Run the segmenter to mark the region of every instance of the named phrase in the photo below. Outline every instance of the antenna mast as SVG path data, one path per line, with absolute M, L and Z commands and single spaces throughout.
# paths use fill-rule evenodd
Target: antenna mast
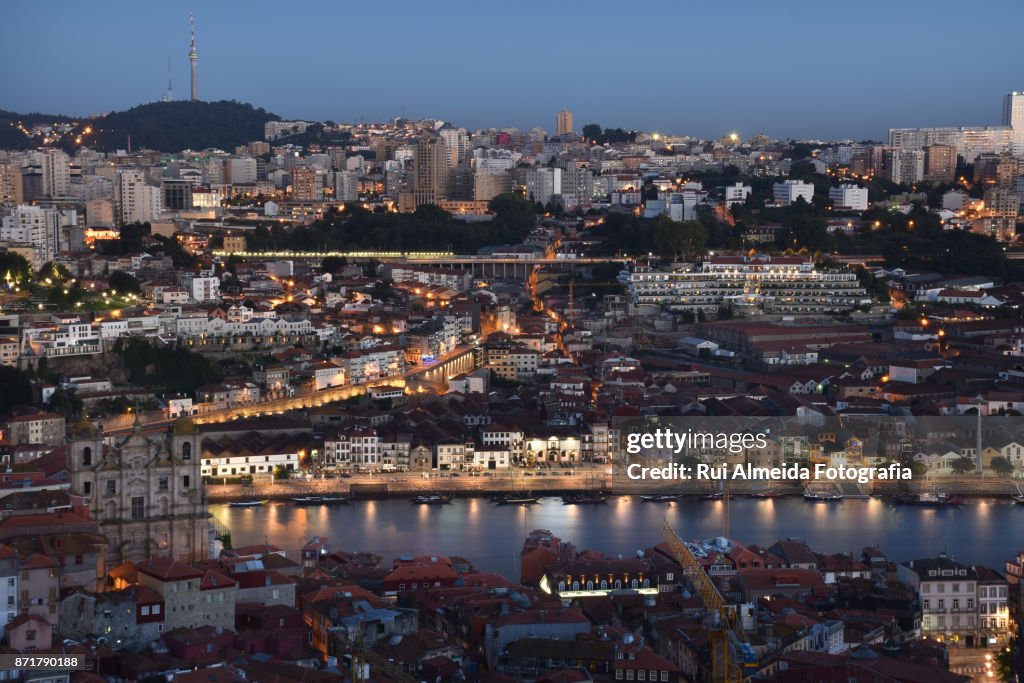
M 194 14 L 190 12 L 189 19 L 191 39 L 189 53 L 188 57 L 190 62 L 191 74 L 191 101 L 198 101 L 197 67 L 197 60 L 198 58 L 196 48 L 195 29 Z

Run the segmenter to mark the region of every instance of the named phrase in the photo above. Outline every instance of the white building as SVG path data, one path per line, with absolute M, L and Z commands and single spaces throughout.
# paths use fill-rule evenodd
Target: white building
M 335 199 L 342 201 L 357 201 L 359 198 L 359 179 L 360 175 L 358 171 L 339 171 L 334 174 L 335 188 Z
M 724 200 L 726 207 L 730 208 L 735 205 L 744 203 L 752 191 L 752 187 L 741 182 L 738 182 L 734 185 L 725 187 L 725 196 Z
M 311 366 L 309 369 L 313 371 L 315 389 L 318 391 L 333 387 L 343 386 L 345 383 L 345 372 L 343 367 L 331 361 L 328 361 Z
M 562 194 L 562 168 L 540 168 L 526 171 L 524 175 L 524 183 L 526 187 L 526 197 L 532 201 L 546 204 L 550 202 L 554 196 Z
M 829 193 L 829 198 L 833 201 L 834 208 L 838 209 L 856 211 L 866 211 L 868 208 L 868 190 L 853 184 L 841 184 L 840 186 L 830 188 Z
M 277 467 L 291 471 L 298 471 L 300 456 L 298 452 L 271 453 L 258 455 L 236 454 L 228 449 L 216 454 L 204 452 L 201 461 L 201 475 L 215 477 L 217 476 L 268 475 L 272 474 Z
M 809 204 L 813 200 L 814 188 L 813 184 L 804 182 L 799 180 L 788 179 L 780 183 L 773 184 L 773 193 L 775 202 L 780 205 L 784 206 L 788 206 L 794 203 L 799 197 Z
M 901 582 L 917 590 L 922 607 L 921 636 L 962 643 L 968 647 L 976 646 L 978 601 L 977 590 L 978 576 L 975 569 L 944 557 L 907 561 L 898 566 L 898 577 Z
M 191 277 L 187 282 L 187 289 L 192 300 L 200 303 L 218 301 L 220 297 L 219 293 L 220 279 L 214 276 L 205 276 L 203 277 Z
M 127 168 L 118 171 L 118 181 L 116 187 L 117 199 L 119 203 L 119 214 L 122 224 L 137 222 L 155 222 L 160 216 L 162 208 L 161 188 L 148 184 L 145 173 L 142 169 Z
M 232 158 L 225 161 L 225 181 L 233 185 L 246 184 L 254 184 L 257 180 L 257 174 L 258 164 L 256 159 L 251 157 L 242 157 L 238 158 Z
M 405 350 L 401 348 L 388 346 L 361 351 L 355 351 L 347 353 L 338 360 L 351 384 L 358 385 L 402 374 L 405 369 Z
M 920 149 L 910 149 L 900 148 L 887 151 L 888 161 L 889 177 L 892 182 L 903 184 L 911 184 L 919 182 L 923 179 L 925 167 L 925 152 Z
M 19 205 L 9 215 L 4 217 L 0 229 L 0 240 L 16 246 L 32 246 L 32 266 L 37 269 L 54 258 L 59 250 L 61 227 L 77 225 L 77 212 L 73 210 L 62 211 L 35 206 Z

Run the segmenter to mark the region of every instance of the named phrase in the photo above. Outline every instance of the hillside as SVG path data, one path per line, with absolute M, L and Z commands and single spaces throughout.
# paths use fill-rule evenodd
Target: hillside
M 37 146 L 36 140 L 26 134 L 19 126 L 19 123 L 28 130 L 38 124 L 65 123 L 73 123 L 74 119 L 65 116 L 39 113 L 20 114 L 15 112 L 0 110 L 0 149 L 16 150 L 33 148 Z
M 248 104 L 231 101 L 206 102 L 172 101 L 141 105 L 125 111 L 111 113 L 93 122 L 96 132 L 93 146 L 104 151 L 127 148 L 129 135 L 134 149 L 145 147 L 168 152 L 175 152 L 184 149 L 202 149 L 213 147 L 230 150 L 236 146 L 263 139 L 265 122 L 281 118 Z

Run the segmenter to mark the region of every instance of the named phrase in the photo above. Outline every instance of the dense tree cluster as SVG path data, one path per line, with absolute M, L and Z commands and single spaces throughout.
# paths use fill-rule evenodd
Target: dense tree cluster
M 592 123 L 583 126 L 582 131 L 583 137 L 598 144 L 618 143 L 635 141 L 637 135 L 636 131 L 627 131 L 621 128 L 603 128 L 599 124 Z
M 288 231 L 278 225 L 271 228 L 259 227 L 249 235 L 249 245 L 254 249 L 331 250 L 428 251 L 436 250 L 472 253 L 484 246 L 520 243 L 537 224 L 533 204 L 517 195 L 509 194 L 493 198 L 489 207 L 495 214 L 493 221 L 470 224 L 455 218 L 435 205 L 422 205 L 413 213 L 370 212 L 356 205 L 348 206 L 342 212 L 332 211 L 316 222 Z
M 131 383 L 147 387 L 158 387 L 173 392 L 189 392 L 204 384 L 220 381 L 222 376 L 206 357 L 181 347 L 165 347 L 155 346 L 143 338 L 131 336 L 119 338 L 114 347 L 114 352 L 122 358 L 128 370 Z
M 264 139 L 264 123 L 281 118 L 260 108 L 234 101 L 197 102 L 183 101 L 158 102 L 137 106 L 125 111 L 110 113 L 93 122 L 96 131 L 93 146 L 105 151 L 127 148 L 130 135 L 132 148 L 146 147 L 167 152 L 175 152 L 185 149 L 199 150 L 213 148 L 229 150 L 252 141 Z

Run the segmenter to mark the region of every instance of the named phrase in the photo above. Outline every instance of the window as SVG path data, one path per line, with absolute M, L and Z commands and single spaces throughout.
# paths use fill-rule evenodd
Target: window
M 82 465 L 85 467 L 90 467 L 92 464 L 92 451 L 91 447 L 85 447 L 82 452 Z
M 188 475 L 184 475 L 182 479 L 182 485 L 183 489 L 188 489 L 190 486 L 190 476 Z
M 667 572 L 666 575 L 666 581 L 673 581 L 674 579 L 674 572 Z
M 646 670 L 639 670 L 637 673 L 637 679 L 641 681 L 646 681 Z
M 158 480 L 158 490 L 165 493 L 169 488 L 169 480 L 167 476 L 161 476 Z
M 27 630 L 26 633 L 26 640 L 31 641 L 35 641 L 37 636 L 37 634 L 36 630 Z
M 116 495 L 117 489 L 116 483 L 117 484 L 116 480 L 111 479 L 106 481 L 106 495 Z
M 974 600 L 972 599 L 968 599 L 967 602 L 967 609 L 970 609 L 968 610 L 974 609 Z
M 15 585 L 15 580 L 13 577 L 9 578 L 7 583 L 8 587 L 13 588 Z
M 959 600 L 955 598 L 952 602 L 952 607 L 955 611 L 959 609 Z
M 190 442 L 185 442 L 182 446 L 182 459 L 188 462 L 191 458 L 191 451 L 192 451 Z
M 152 606 L 152 614 L 155 615 L 159 615 L 161 611 L 161 606 L 158 604 Z
M 621 669 L 616 669 L 615 674 L 615 679 L 618 680 L 622 680 L 623 676 L 623 670 Z
M 131 520 L 140 520 L 145 518 L 145 500 L 143 496 L 135 496 L 131 498 Z
M 92 486 L 92 482 L 84 482 L 84 484 L 83 491 L 86 496 L 91 495 Z
M 145 605 L 141 607 L 141 615 L 144 616 L 149 616 L 150 612 L 150 607 Z
M 666 683 L 669 679 L 668 672 L 666 671 L 661 671 L 660 674 L 660 680 Z

